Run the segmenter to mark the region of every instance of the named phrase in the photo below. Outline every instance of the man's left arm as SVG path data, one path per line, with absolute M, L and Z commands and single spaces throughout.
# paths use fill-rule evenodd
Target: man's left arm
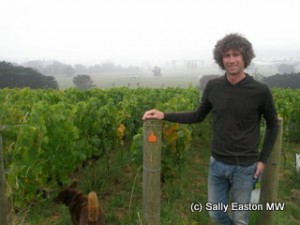
M 273 149 L 277 136 L 279 127 L 278 118 L 273 99 L 271 92 L 268 88 L 267 92 L 264 98 L 264 102 L 263 109 L 262 113 L 265 120 L 266 129 L 265 132 L 262 149 L 256 171 L 255 175 L 260 175 L 262 172 L 264 168 L 268 158 L 270 154 Z

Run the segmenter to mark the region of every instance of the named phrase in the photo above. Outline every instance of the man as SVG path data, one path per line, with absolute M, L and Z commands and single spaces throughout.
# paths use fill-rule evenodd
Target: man
M 213 117 L 212 155 L 210 161 L 210 165 L 208 179 L 208 203 L 228 206 L 230 200 L 236 204 L 246 204 L 250 202 L 251 192 L 254 183 L 264 170 L 265 164 L 272 149 L 277 135 L 278 128 L 277 117 L 271 93 L 267 86 L 256 81 L 244 71 L 254 57 L 255 56 L 250 42 L 240 34 L 228 34 L 222 39 L 218 41 L 214 48 L 213 53 L 215 61 L 225 72 L 224 76 L 209 81 L 202 95 L 201 101 L 198 107 L 195 111 L 186 112 L 164 113 L 154 109 L 145 112 L 142 119 L 162 119 L 168 121 L 189 124 L 203 121 L 210 111 Z M 223 207 L 219 210 L 215 211 L 209 211 L 209 215 L 216 224 L 223 225 L 247 225 L 249 222 L 249 211 L 232 211 L 231 217 L 228 213 L 225 207 Z M 266 131 L 261 152 L 258 151 L 260 132 L 261 118 L 264 117 L 266 124 Z

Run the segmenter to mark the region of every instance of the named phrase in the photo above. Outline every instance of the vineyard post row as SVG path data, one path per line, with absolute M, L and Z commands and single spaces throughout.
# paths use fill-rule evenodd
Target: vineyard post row
M 259 202 L 265 207 L 267 203 L 276 203 L 278 194 L 279 174 L 280 158 L 282 145 L 283 125 L 283 118 L 278 118 L 279 131 L 277 136 L 273 150 L 270 155 L 262 176 L 260 198 Z M 274 224 L 274 215 L 276 211 L 272 210 L 263 210 L 259 211 L 258 218 L 258 225 L 270 225 Z

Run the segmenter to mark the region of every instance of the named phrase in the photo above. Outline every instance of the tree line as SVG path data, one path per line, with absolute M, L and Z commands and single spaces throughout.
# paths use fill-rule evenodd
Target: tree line
M 35 89 L 41 88 L 46 89 L 58 89 L 59 86 L 55 78 L 52 76 L 45 75 L 36 69 L 30 67 L 26 67 L 3 61 L 0 61 L 0 88 L 3 88 L 7 87 L 11 88 L 18 87 L 16 88 L 29 87 Z M 260 80 L 271 88 L 286 88 L 295 89 L 300 88 L 300 73 L 291 72 L 293 73 L 277 74 L 266 77 L 259 76 Z M 95 86 L 89 75 L 78 75 L 73 78 L 73 82 L 76 87 L 82 89 L 87 89 L 91 88 Z M 201 77 L 199 86 L 200 90 L 203 90 L 209 80 L 218 77 L 218 75 L 208 75 Z M 158 71 L 160 76 L 161 74 L 160 67 Z
M 1 62 L 0 63 L 0 88 L 6 88 L 4 87 L 12 88 L 16 88 L 29 87 L 33 89 L 43 88 L 46 89 L 58 89 L 58 84 L 54 77 L 50 76 L 46 76 L 35 70 L 29 67 L 25 67 L 13 64 L 8 62 L 3 61 Z
M 80 64 L 76 64 L 73 66 L 68 64 L 64 64 L 60 62 L 56 61 L 45 61 L 36 60 L 32 61 L 29 61 L 24 64 L 24 66 L 30 67 L 35 69 L 41 73 L 47 75 L 63 75 L 72 76 L 76 74 L 93 74 L 107 72 L 111 73 L 116 72 L 126 72 L 131 73 L 140 71 L 140 68 L 138 67 L 131 66 L 127 67 L 123 67 L 109 62 L 101 64 L 96 64 L 91 66 L 87 66 Z
M 262 82 L 266 84 L 271 88 L 285 88 L 296 89 L 300 88 L 300 73 L 292 73 L 288 74 L 278 74 L 271 76 L 267 77 L 263 77 Z
M 18 65 L 8 62 L 2 61 L 0 64 L 0 88 L 19 88 L 28 87 L 32 89 L 59 89 L 58 81 L 52 76 L 48 76 L 44 75 L 35 69 Z M 91 78 L 89 75 L 78 75 L 73 77 L 73 82 L 76 87 L 80 89 L 87 89 L 95 87 Z

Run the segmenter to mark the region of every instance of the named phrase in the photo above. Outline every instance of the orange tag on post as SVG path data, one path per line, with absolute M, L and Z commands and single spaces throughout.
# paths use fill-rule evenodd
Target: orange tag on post
M 151 133 L 148 137 L 148 142 L 152 143 L 156 143 L 157 141 L 157 136 L 155 136 L 155 135 L 152 131 Z

